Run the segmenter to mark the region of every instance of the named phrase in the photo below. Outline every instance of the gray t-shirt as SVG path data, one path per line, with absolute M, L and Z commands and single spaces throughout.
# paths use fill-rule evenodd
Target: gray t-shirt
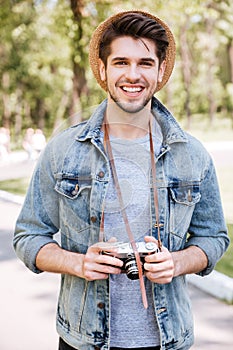
M 110 345 L 114 347 L 123 347 L 127 348 L 156 346 L 160 344 L 160 339 L 158 326 L 154 311 L 152 289 L 152 283 L 144 277 L 145 284 L 149 308 L 145 310 L 142 301 L 139 280 L 131 280 L 124 274 L 110 276 Z M 131 140 L 110 138 L 117 174 L 129 223 L 134 236 L 135 241 L 144 241 L 144 235 L 150 235 L 151 219 L 150 190 L 151 192 L 150 176 L 151 170 L 150 157 L 149 134 L 142 138 Z M 112 237 L 116 237 L 118 241 L 128 242 L 129 240 L 125 227 L 115 187 L 111 177 L 105 203 L 105 220 L 104 225 L 105 239 L 107 240 Z M 162 141 L 162 136 L 161 131 L 157 123 L 154 126 L 154 131 L 153 140 L 155 153 L 158 154 L 160 150 Z

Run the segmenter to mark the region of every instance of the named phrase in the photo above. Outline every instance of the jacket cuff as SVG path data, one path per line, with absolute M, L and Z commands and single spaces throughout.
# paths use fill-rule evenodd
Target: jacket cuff
M 36 267 L 36 258 L 41 248 L 42 248 L 46 245 L 52 243 L 59 245 L 57 241 L 51 239 L 51 238 L 44 236 L 40 236 L 39 239 L 39 243 L 37 237 L 32 238 L 28 243 L 26 248 L 25 253 L 24 261 L 26 266 L 33 272 L 38 274 L 42 272 L 44 272 Z
M 203 270 L 195 274 L 202 276 L 205 276 L 211 273 L 213 270 L 218 260 L 221 258 L 222 254 L 222 250 L 218 249 L 216 245 L 212 245 L 210 241 L 211 239 L 210 237 L 206 238 L 201 237 L 201 239 L 197 237 L 192 237 L 187 243 L 185 246 L 186 248 L 192 246 L 196 246 L 200 248 L 205 254 L 208 260 L 207 267 Z

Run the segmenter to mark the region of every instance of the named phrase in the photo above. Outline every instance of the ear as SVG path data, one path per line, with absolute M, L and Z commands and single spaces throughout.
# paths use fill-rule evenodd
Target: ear
M 105 66 L 102 60 L 100 58 L 99 61 L 99 71 L 101 80 L 104 81 L 106 80 L 106 75 Z
M 159 68 L 158 77 L 158 82 L 161 83 L 163 78 L 164 73 L 166 66 L 166 61 L 164 60 L 161 64 Z

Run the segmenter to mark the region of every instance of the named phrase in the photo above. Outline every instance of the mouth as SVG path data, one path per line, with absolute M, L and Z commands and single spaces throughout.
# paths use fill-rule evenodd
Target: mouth
M 135 97 L 140 95 L 145 88 L 146 87 L 139 85 L 141 86 L 137 85 L 138 86 L 121 85 L 123 86 L 119 86 L 124 93 L 128 95 L 126 96 L 131 96 Z
M 140 92 L 144 89 L 141 87 L 128 87 L 124 86 L 120 88 L 122 88 L 122 90 L 124 90 L 126 92 L 132 93 L 139 92 Z

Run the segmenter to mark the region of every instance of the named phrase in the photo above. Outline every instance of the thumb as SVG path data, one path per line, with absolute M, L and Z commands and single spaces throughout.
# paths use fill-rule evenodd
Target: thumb
M 112 243 L 117 242 L 117 238 L 116 237 L 112 237 L 106 242 Z
M 144 238 L 145 242 L 153 242 L 157 244 L 158 244 L 158 241 L 152 236 L 145 236 Z

